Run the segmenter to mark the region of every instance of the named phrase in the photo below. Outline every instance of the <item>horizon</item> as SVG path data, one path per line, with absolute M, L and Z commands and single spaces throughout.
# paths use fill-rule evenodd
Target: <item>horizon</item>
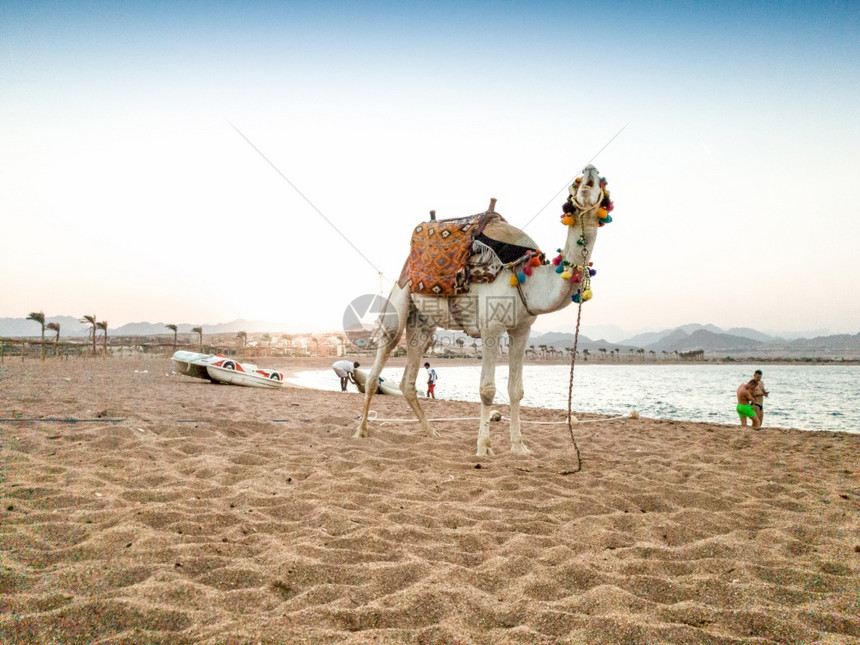
M 767 330 L 745 327 L 734 327 L 726 328 L 710 323 L 691 322 L 657 328 L 624 329 L 616 325 L 594 325 L 582 324 L 581 334 L 594 342 L 602 340 L 615 344 L 643 335 L 670 332 L 687 327 L 707 328 L 714 327 L 721 333 L 746 330 L 763 334 L 775 340 L 784 340 L 809 339 L 819 337 L 860 334 L 860 331 L 837 333 L 827 329 L 807 330 Z M 108 327 L 108 333 L 115 333 L 123 327 L 133 325 L 167 326 L 165 324 L 176 324 L 179 328 L 235 326 L 239 322 L 257 330 L 247 332 L 249 336 L 270 333 L 288 334 L 293 336 L 342 334 L 346 332 L 341 328 L 316 328 L 300 327 L 275 321 L 255 320 L 238 318 L 228 321 L 220 321 L 216 323 L 195 322 L 191 323 L 170 323 L 139 320 Z M 536 336 L 548 334 L 563 334 L 572 335 L 576 330 L 562 327 L 545 329 L 533 326 L 529 335 Z M 21 321 L 32 325 L 34 333 L 25 336 L 29 338 L 40 335 L 40 324 L 21 316 L 17 317 L 0 317 L 0 324 L 5 320 Z M 72 318 L 80 322 L 80 328 L 76 328 L 78 333 L 88 325 L 75 316 L 64 315 L 46 316 L 46 323 L 52 319 Z M 217 335 L 238 333 L 234 330 L 229 331 L 209 331 L 204 333 Z M 172 331 L 166 329 L 164 332 L 150 332 L 144 335 L 171 335 Z M 462 334 L 462 332 L 440 329 L 455 334 Z M 188 334 L 191 330 L 184 330 L 177 333 Z
M 500 213 L 552 253 L 563 237 L 558 218 L 566 184 L 590 161 L 607 177 L 615 205 L 612 224 L 601 229 L 594 251 L 594 296 L 582 313 L 585 327 L 676 328 L 679 316 L 729 328 L 821 330 L 854 335 L 860 315 L 860 264 L 853 258 L 860 228 L 854 213 L 860 137 L 855 109 L 860 101 L 858 14 L 853 3 L 731 3 L 720 6 L 540 3 L 502 5 L 484 2 L 418 4 L 248 3 L 233 5 L 58 5 L 39 1 L 4 8 L 0 62 L 6 71 L 0 96 L 0 202 L 6 241 L 0 264 L 8 285 L 0 299 L 0 317 L 20 318 L 31 312 L 93 311 L 113 329 L 135 320 L 277 320 L 293 326 L 338 328 L 352 299 L 387 291 L 408 254 L 410 229 L 436 209 L 440 219 L 480 212 L 494 196 Z M 534 332 L 574 327 L 576 306 L 538 318 Z

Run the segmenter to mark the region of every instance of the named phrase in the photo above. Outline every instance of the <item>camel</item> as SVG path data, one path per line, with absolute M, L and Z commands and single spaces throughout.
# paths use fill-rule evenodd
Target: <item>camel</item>
M 367 378 L 368 382 L 375 382 L 405 330 L 407 350 L 407 361 L 400 390 L 428 436 L 439 437 L 438 433 L 430 424 L 418 400 L 416 382 L 423 355 L 431 345 L 436 328 L 462 330 L 471 337 L 481 339 L 484 347 L 480 383 L 481 410 L 476 453 L 478 457 L 492 456 L 489 425 L 495 392 L 495 370 L 500 342 L 505 331 L 509 337 L 509 384 L 511 453 L 525 456 L 531 452 L 523 443 L 520 426 L 520 403 L 523 396 L 523 361 L 530 330 L 538 315 L 555 312 L 577 301 L 590 299 L 588 266 L 596 237 L 600 216 L 606 217 L 606 211 L 598 213 L 604 198 L 603 183 L 596 169 L 590 164 L 571 187 L 566 212 L 567 235 L 561 250 L 565 271 L 560 278 L 557 262 L 534 266 L 524 283 L 512 286 L 516 278 L 509 280 L 512 271 L 504 270 L 494 282 L 471 284 L 468 293 L 448 296 L 423 295 L 410 292 L 411 281 L 402 286 L 402 279 L 392 287 L 385 310 L 379 317 L 380 339 L 375 359 Z M 367 388 L 359 424 L 354 434 L 354 438 L 369 437 L 368 416 L 375 388 Z M 466 305 L 473 315 L 462 316 Z

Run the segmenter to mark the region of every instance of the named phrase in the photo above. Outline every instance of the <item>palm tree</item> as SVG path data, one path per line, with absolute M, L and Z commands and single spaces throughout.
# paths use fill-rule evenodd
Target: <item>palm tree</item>
M 197 333 L 199 336 L 199 342 L 200 350 L 202 353 L 203 343 L 203 331 L 202 327 L 198 326 L 191 329 L 192 333 Z
M 103 332 L 103 338 L 104 358 L 107 358 L 107 353 L 108 321 L 101 321 L 96 323 L 96 328 Z
M 541 358 L 545 359 L 546 358 L 547 346 L 546 344 L 539 344 L 538 346 L 541 351 Z
M 261 341 L 266 343 L 268 347 L 271 347 L 272 339 L 272 337 L 270 333 L 267 332 L 261 335 Z
M 90 336 L 92 340 L 93 350 L 94 357 L 96 353 L 96 325 L 97 323 L 95 315 L 86 315 L 79 321 L 91 325 Z
M 55 358 L 58 354 L 58 344 L 60 336 L 60 324 L 56 322 L 51 322 L 46 324 L 46 329 L 57 332 L 54 343 L 55 347 Z
M 590 352 L 588 349 L 584 349 L 582 353 L 584 361 L 588 361 L 588 357 L 590 356 Z
M 601 353 L 604 361 L 606 360 L 607 352 L 607 348 L 602 348 L 602 347 L 597 350 Z
M 44 340 L 46 324 L 45 323 L 45 316 L 43 312 L 32 312 L 27 316 L 27 320 L 32 320 L 39 323 L 41 326 L 41 360 L 44 361 L 45 359 L 45 349 Z
M 247 344 L 247 333 L 243 331 L 241 331 L 237 333 L 236 338 L 239 339 L 241 347 L 245 347 Z
M 165 327 L 173 331 L 174 335 L 173 352 L 176 353 L 177 343 L 178 327 L 174 324 L 166 324 Z

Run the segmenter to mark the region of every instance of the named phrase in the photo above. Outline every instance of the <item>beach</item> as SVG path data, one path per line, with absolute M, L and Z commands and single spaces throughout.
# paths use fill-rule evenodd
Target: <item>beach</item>
M 495 457 L 475 458 L 478 404 L 440 400 L 423 402 L 430 418 L 459 419 L 435 423 L 441 437 L 430 438 L 409 421 L 376 421 L 370 438 L 353 439 L 363 395 L 286 386 L 273 390 L 217 385 L 174 373 L 167 357 L 26 360 L 5 358 L 0 372 L 0 644 L 17 643 L 487 643 L 859 643 L 860 632 L 860 435 L 628 418 L 605 420 L 588 414 L 573 428 L 583 463 L 579 473 L 567 426 L 522 424 L 529 457 L 511 456 L 506 421 L 490 425 Z M 329 368 L 334 359 L 257 359 L 260 365 L 295 372 Z M 377 396 L 372 407 L 380 419 L 412 419 L 412 413 L 401 397 Z M 563 421 L 565 411 L 527 408 L 524 421 Z

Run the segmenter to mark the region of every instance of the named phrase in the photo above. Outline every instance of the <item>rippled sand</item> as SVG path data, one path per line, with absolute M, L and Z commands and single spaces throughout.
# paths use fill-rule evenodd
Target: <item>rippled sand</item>
M 410 423 L 375 424 L 371 439 L 352 439 L 361 395 L 287 388 L 275 391 L 216 385 L 172 374 L 165 358 L 17 362 L 8 358 L 0 366 L 0 418 L 75 418 L 81 421 L 0 421 L 0 643 L 856 643 L 860 641 L 860 435 L 768 429 L 757 432 L 730 426 L 629 419 L 579 425 L 575 434 L 584 459 L 582 472 L 564 475 L 574 464 L 565 425 L 523 426 L 533 456 L 513 458 L 503 423 L 493 424 L 494 459 L 474 458 L 477 421 L 440 422 L 441 439 L 427 439 Z M 439 401 L 426 403 L 433 417 L 475 416 L 476 404 Z M 373 406 L 381 417 L 410 417 L 402 398 L 378 397 Z M 527 420 L 563 419 L 561 411 L 525 410 Z M 266 365 L 292 368 L 274 359 Z

